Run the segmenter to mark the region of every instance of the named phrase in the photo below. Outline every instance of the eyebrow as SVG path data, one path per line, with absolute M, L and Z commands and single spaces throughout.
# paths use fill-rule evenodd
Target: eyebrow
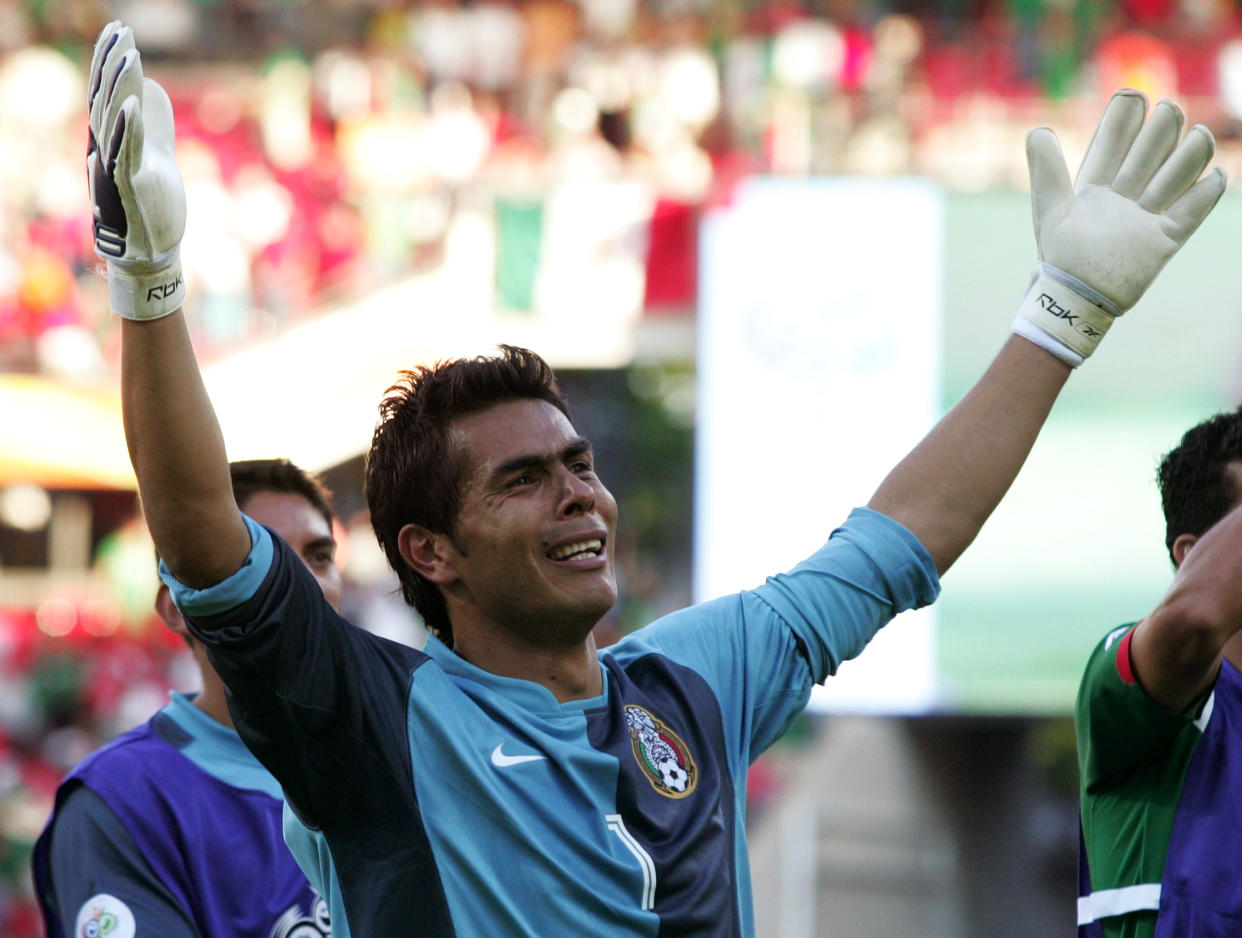
M 517 470 L 536 465 L 541 465 L 558 459 L 565 460 L 588 453 L 592 450 L 592 445 L 586 438 L 578 437 L 571 441 L 558 453 L 530 453 L 517 456 L 507 460 L 497 466 L 491 474 L 491 479 L 497 479 Z
M 325 547 L 335 549 L 337 545 L 335 538 L 329 535 L 314 539 L 306 543 L 303 548 L 304 552 L 316 550 Z

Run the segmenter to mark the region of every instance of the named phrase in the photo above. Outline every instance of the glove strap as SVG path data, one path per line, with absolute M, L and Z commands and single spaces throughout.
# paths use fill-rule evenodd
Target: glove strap
M 130 320 L 151 320 L 161 318 L 179 309 L 185 303 L 186 289 L 179 259 L 179 250 L 175 248 L 150 265 L 143 264 L 141 268 L 130 267 L 114 260 L 107 263 L 110 306 L 114 313 Z
M 1075 368 L 1089 357 L 1121 311 L 1109 300 L 1079 280 L 1050 265 L 1041 264 L 1020 306 L 1012 328 L 1015 333 L 1040 346 L 1070 366 Z

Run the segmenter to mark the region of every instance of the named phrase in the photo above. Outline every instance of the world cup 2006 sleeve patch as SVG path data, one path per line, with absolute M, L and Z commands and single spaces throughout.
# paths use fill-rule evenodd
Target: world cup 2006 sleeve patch
M 99 893 L 87 900 L 80 909 L 75 922 L 74 938 L 135 938 L 136 926 L 134 915 L 127 905 L 116 897 L 106 893 Z

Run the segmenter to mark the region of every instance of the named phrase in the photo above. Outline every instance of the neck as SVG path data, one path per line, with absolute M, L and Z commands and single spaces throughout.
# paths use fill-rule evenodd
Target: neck
M 1223 656 L 1236 668 L 1242 672 L 1242 633 L 1237 633 L 1224 645 L 1223 652 Z
M 530 681 L 544 686 L 562 703 L 596 696 L 602 692 L 602 682 L 594 636 L 590 633 L 582 640 L 563 646 L 532 642 L 510 632 L 477 632 L 469 629 L 459 630 L 455 625 L 453 652 L 477 667 L 494 674 Z
M 202 689 L 193 701 L 195 707 L 226 727 L 233 729 L 234 725 L 228 708 L 224 684 L 207 660 L 205 651 L 200 644 L 195 643 L 194 649 L 202 677 Z

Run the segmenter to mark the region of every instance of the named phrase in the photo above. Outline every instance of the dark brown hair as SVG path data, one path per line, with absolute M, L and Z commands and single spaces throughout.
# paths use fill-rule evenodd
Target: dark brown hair
M 1174 541 L 1182 534 L 1202 535 L 1229 512 L 1238 500 L 1237 484 L 1229 470 L 1230 463 L 1242 460 L 1242 406 L 1234 410 L 1220 413 L 1193 427 L 1184 434 L 1178 446 L 1163 457 L 1158 470 L 1158 479 L 1166 525 L 1166 546 L 1172 559 Z
M 453 536 L 459 505 L 460 455 L 450 443 L 449 433 L 454 420 L 507 401 L 526 399 L 547 401 L 573 420 L 551 367 L 534 351 L 502 344 L 499 355 L 444 361 L 401 372 L 398 382 L 389 388 L 380 406 L 380 417 L 366 461 L 365 489 L 373 530 L 400 582 L 404 600 L 418 611 L 427 627 L 451 647 L 452 628 L 440 589 L 409 567 L 400 554 L 397 537 L 404 526 L 413 522 L 435 533 Z
M 331 530 L 334 517 L 330 492 L 321 480 L 284 458 L 247 460 L 231 462 L 229 466 L 235 502 L 241 509 L 255 495 L 261 492 L 270 492 L 299 495 L 305 498 L 324 518 Z

